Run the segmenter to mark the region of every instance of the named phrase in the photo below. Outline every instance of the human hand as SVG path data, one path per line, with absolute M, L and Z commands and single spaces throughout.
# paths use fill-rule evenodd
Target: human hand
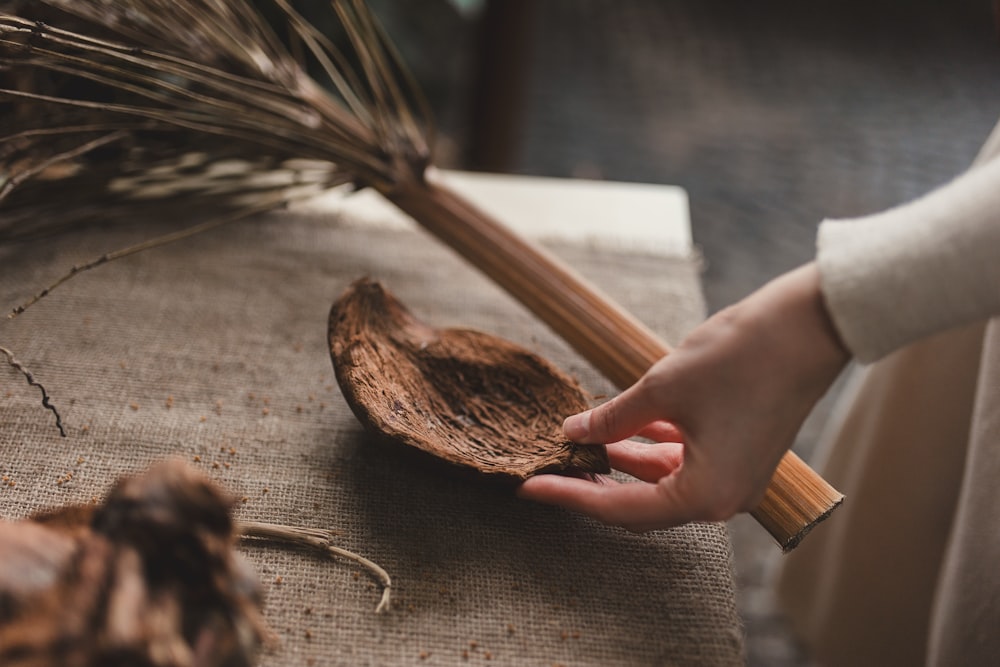
M 558 505 L 634 531 L 645 531 L 674 526 L 695 520 L 720 521 L 757 506 L 782 456 L 790 447 L 804 419 L 851 358 L 838 336 L 821 297 L 818 268 L 810 264 L 777 278 L 736 305 L 717 313 L 693 331 L 674 352 L 655 364 L 637 383 L 604 405 L 568 418 L 563 425 L 567 438 L 583 443 L 607 443 L 612 466 L 638 479 L 622 484 L 603 477 L 596 481 L 553 475 L 530 477 L 519 489 L 520 497 Z M 637 434 L 658 441 L 655 445 L 625 440 Z

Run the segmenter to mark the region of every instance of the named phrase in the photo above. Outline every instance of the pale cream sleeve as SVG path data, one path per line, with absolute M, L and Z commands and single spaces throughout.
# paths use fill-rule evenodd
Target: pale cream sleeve
M 856 219 L 824 221 L 819 228 L 817 261 L 820 271 L 823 294 L 835 324 L 845 343 L 859 361 L 871 362 L 919 338 L 964 324 L 1000 314 L 1000 158 L 994 158 L 1000 125 L 974 167 L 950 183 L 913 202 L 870 216 Z

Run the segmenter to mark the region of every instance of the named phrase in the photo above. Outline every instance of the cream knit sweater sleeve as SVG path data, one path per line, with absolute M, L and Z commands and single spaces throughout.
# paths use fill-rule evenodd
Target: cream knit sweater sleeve
M 826 220 L 819 226 L 817 259 L 823 294 L 835 324 L 845 344 L 860 362 L 871 362 L 912 341 L 960 325 L 1000 315 L 1000 156 L 1000 129 L 999 125 L 974 166 L 950 183 L 913 202 L 871 216 L 848 220 Z

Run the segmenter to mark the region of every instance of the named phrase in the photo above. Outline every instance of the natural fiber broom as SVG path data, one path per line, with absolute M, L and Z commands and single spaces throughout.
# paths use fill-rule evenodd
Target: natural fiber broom
M 333 0 L 348 54 L 299 16 L 287 0 L 272 0 L 284 13 L 295 41 L 329 79 L 329 90 L 319 86 L 246 0 L 0 0 L 0 110 L 8 120 L 0 148 L 0 239 L 28 238 L 92 220 L 127 220 L 198 215 L 193 226 L 76 267 L 14 313 L 18 312 L 73 275 L 121 256 L 312 195 L 334 186 L 373 187 L 518 299 L 619 387 L 627 387 L 670 350 L 652 332 L 549 253 L 525 241 L 469 202 L 429 177 L 431 128 L 425 102 L 381 28 L 361 0 Z M 764 498 L 752 513 L 787 551 L 839 504 L 843 497 L 790 452 L 780 464 Z

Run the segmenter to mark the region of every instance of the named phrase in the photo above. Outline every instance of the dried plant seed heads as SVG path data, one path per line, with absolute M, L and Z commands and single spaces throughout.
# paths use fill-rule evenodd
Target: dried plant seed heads
M 0 522 L 0 663 L 6 667 L 104 667 L 110 665 L 162 666 L 217 665 L 248 667 L 256 663 L 259 647 L 268 634 L 261 616 L 261 588 L 233 547 L 237 536 L 230 514 L 231 498 L 182 462 L 174 461 L 153 466 L 147 473 L 118 481 L 103 504 L 70 505 L 44 511 L 18 522 Z
M 418 320 L 392 295 L 379 284 L 365 279 L 355 282 L 332 307 L 329 320 L 329 338 L 334 371 L 346 400 L 364 426 L 377 434 L 466 471 L 472 471 L 498 481 L 517 482 L 543 472 L 607 473 L 609 466 L 605 446 L 577 445 L 564 438 L 561 425 L 565 416 L 587 409 L 587 397 L 576 382 L 539 356 L 504 339 L 468 329 L 435 329 Z

